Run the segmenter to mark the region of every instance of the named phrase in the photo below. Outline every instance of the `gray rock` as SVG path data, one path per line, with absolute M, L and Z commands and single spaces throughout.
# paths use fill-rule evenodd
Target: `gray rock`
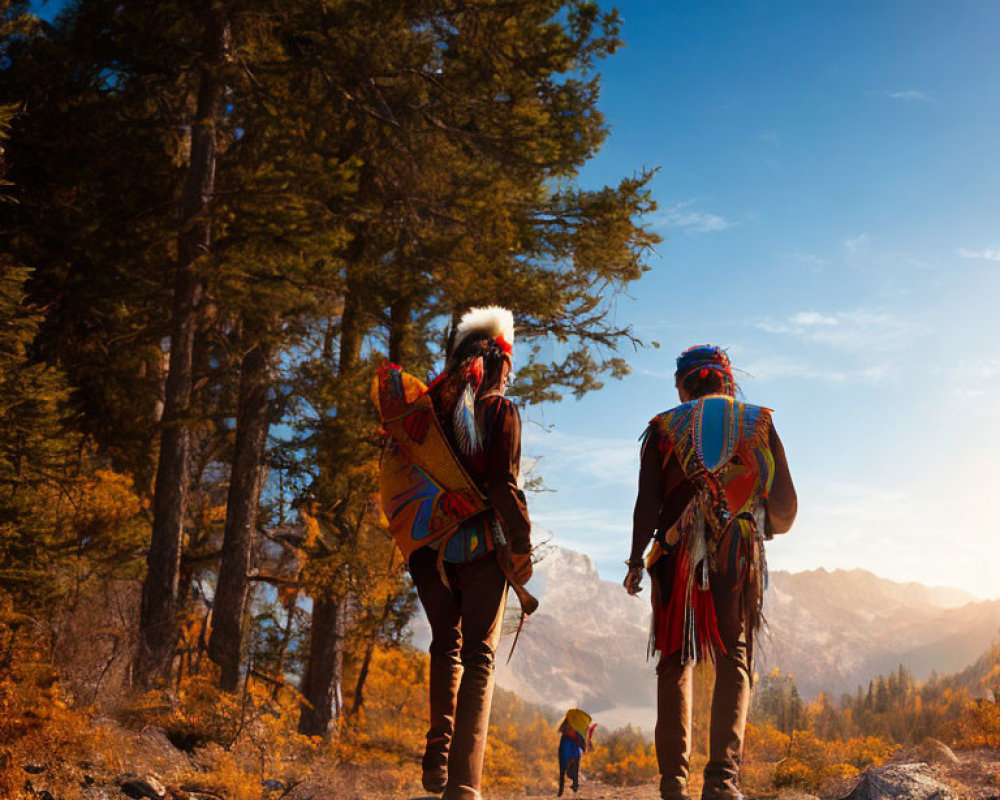
M 177 750 L 171 742 L 166 732 L 163 728 L 152 726 L 148 726 L 142 730 L 140 737 L 140 741 L 143 747 L 149 751 L 168 758 L 175 756 L 177 754 Z
M 920 746 L 919 751 L 920 758 L 929 764 L 939 764 L 951 766 L 957 765 L 961 763 L 952 750 L 942 742 L 933 738 L 926 738 Z
M 153 776 L 147 776 L 141 777 L 134 774 L 126 774 L 119 778 L 118 783 L 122 792 L 134 800 L 143 800 L 147 798 L 151 800 L 163 800 L 167 794 L 165 787 Z
M 929 767 L 922 764 L 896 764 L 871 769 L 865 772 L 857 785 L 852 792 L 845 796 L 842 800 L 955 800 L 953 793 L 946 785 L 935 779 Z

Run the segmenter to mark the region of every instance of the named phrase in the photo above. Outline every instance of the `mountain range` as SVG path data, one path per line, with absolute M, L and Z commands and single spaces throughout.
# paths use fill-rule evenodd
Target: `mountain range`
M 758 641 L 755 670 L 762 674 L 775 668 L 793 675 L 801 696 L 808 701 L 824 691 L 837 697 L 902 664 L 918 679 L 965 668 L 984 652 L 1000 633 L 1000 600 L 980 601 L 963 590 L 893 582 L 863 570 L 817 570 L 801 572 L 772 571 L 765 603 L 767 630 Z M 505 636 L 498 658 L 497 682 L 526 700 L 559 709 L 575 705 L 590 710 L 599 723 L 610 728 L 629 723 L 650 731 L 655 719 L 655 663 L 646 659 L 650 614 L 647 587 L 640 597 L 629 597 L 619 583 L 602 580 L 588 555 L 552 546 L 537 565 L 529 587 L 541 600 L 541 608 L 527 621 L 510 664 L 506 663 L 511 638 Z M 427 644 L 426 622 L 414 625 L 414 641 L 418 646 Z M 506 624 L 508 631 L 517 623 L 513 610 Z

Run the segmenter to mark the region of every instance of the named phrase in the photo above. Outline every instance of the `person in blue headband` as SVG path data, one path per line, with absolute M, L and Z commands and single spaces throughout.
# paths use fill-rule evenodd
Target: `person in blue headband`
M 791 529 L 798 506 L 783 447 L 766 408 L 737 400 L 731 362 L 725 350 L 712 345 L 698 345 L 683 351 L 676 361 L 675 384 L 681 404 L 653 418 L 643 435 L 638 495 L 634 511 L 632 545 L 625 586 L 631 595 L 640 591 L 644 566 L 652 577 L 653 649 L 658 654 L 656 747 L 662 800 L 687 799 L 691 739 L 692 667 L 697 660 L 712 659 L 716 668 L 710 726 L 709 760 L 705 768 L 702 800 L 740 800 L 739 775 L 751 684 L 754 635 L 761 624 L 766 568 L 763 540 Z M 643 555 L 652 539 L 653 545 L 645 559 Z

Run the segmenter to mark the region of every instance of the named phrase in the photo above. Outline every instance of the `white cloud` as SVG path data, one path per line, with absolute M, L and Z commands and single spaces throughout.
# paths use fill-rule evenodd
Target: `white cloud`
M 978 250 L 973 250 L 961 248 L 957 252 L 962 259 L 981 260 L 985 260 L 989 261 L 1000 262 L 1000 249 L 989 248 Z
M 872 237 L 867 233 L 862 233 L 847 237 L 843 243 L 846 251 L 849 256 L 857 256 L 866 253 L 871 249 Z
M 824 368 L 819 365 L 782 357 L 759 359 L 747 364 L 738 371 L 745 373 L 751 380 L 764 381 L 792 378 L 820 381 L 831 384 L 862 383 L 869 384 L 879 384 L 888 376 L 889 371 L 885 366 L 873 365 L 862 369 L 852 370 L 843 370 L 831 368 Z
M 1000 417 L 1000 407 L 992 400 L 1000 389 L 1000 358 L 984 358 L 976 360 L 961 360 L 946 370 L 947 382 L 953 397 L 946 410 L 947 416 L 952 419 L 995 419 Z
M 888 284 L 883 293 L 892 295 L 907 294 L 912 291 L 911 281 L 913 268 L 926 272 L 936 270 L 936 264 L 914 256 L 904 250 L 888 250 L 881 246 L 879 239 L 866 231 L 856 234 L 847 236 L 842 243 L 845 261 L 853 267 L 867 269 L 877 268 L 884 276 Z
M 817 515 L 825 517 L 850 518 L 866 524 L 894 521 L 917 515 L 918 498 L 913 491 L 827 479 L 819 479 L 818 483 L 820 500 L 813 509 Z
M 819 269 L 823 267 L 827 264 L 826 260 L 814 254 L 806 252 L 791 252 L 782 257 Z
M 917 90 L 906 90 L 904 91 L 894 91 L 886 92 L 886 96 L 892 99 L 908 103 L 919 102 L 930 102 L 930 97 L 924 92 Z
M 799 312 L 793 315 L 789 320 L 794 324 L 804 326 L 818 325 L 827 326 L 834 326 L 838 324 L 838 320 L 836 316 L 826 315 L 813 311 Z
M 758 321 L 755 326 L 768 333 L 790 336 L 804 341 L 821 344 L 837 349 L 851 351 L 863 349 L 883 352 L 901 349 L 923 331 L 919 326 L 885 312 L 875 312 L 866 310 L 838 311 L 830 314 L 809 310 L 796 313 L 783 320 L 765 318 Z
M 738 224 L 726 219 L 720 215 L 698 211 L 691 208 L 697 201 L 689 200 L 665 209 L 654 217 L 654 226 L 677 229 L 681 230 L 690 235 L 717 232 L 731 228 Z
M 647 420 L 636 420 L 635 439 L 621 439 L 568 435 L 557 431 L 547 432 L 528 426 L 524 428 L 524 446 L 526 453 L 544 453 L 543 457 L 533 466 L 533 470 L 542 476 L 544 482 L 569 472 L 578 480 L 582 477 L 595 484 L 618 484 L 634 488 L 639 462 L 639 447 L 638 439 Z

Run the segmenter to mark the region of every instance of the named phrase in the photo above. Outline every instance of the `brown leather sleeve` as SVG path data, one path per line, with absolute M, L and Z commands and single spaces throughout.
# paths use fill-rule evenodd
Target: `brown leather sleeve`
M 787 532 L 792 526 L 797 513 L 797 497 L 789 470 L 783 445 L 774 427 L 771 426 L 769 445 L 775 462 L 775 476 L 767 503 L 767 517 L 768 533 L 779 534 Z
M 509 400 L 499 396 L 489 399 L 489 406 L 486 410 L 486 417 L 489 422 L 487 440 L 487 468 L 485 486 L 486 495 L 497 512 L 513 553 L 528 553 L 531 549 L 530 533 L 531 527 L 524 494 L 517 486 L 521 452 L 521 422 L 517 407 Z
M 633 524 L 632 543 L 629 561 L 638 563 L 656 530 L 664 493 L 664 477 L 661 462 L 662 456 L 655 440 L 655 432 L 651 432 L 642 450 L 640 466 L 638 492 L 633 514 Z

